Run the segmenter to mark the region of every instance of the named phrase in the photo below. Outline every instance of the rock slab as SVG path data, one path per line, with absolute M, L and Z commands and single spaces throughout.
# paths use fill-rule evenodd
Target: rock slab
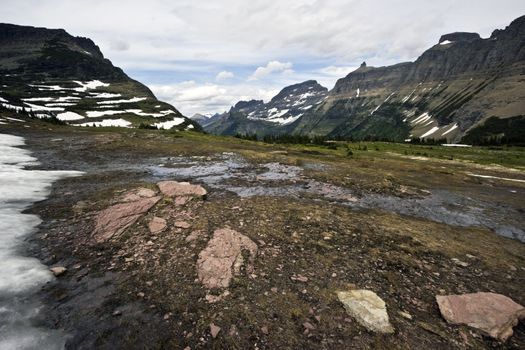
M 104 242 L 123 233 L 126 229 L 134 223 L 143 215 L 149 211 L 161 198 L 160 196 L 146 197 L 140 197 L 138 194 L 137 197 L 130 201 L 113 205 L 99 212 L 96 218 L 95 224 L 95 228 L 92 234 L 94 240 L 98 243 Z
M 167 181 L 162 181 L 157 184 L 163 195 L 170 197 L 197 197 L 202 198 L 206 196 L 207 192 L 202 186 L 198 185 L 193 185 L 187 182 Z
M 249 273 L 253 268 L 253 262 L 256 256 L 258 248 L 256 244 L 249 238 L 233 230 L 227 228 L 215 230 L 212 238 L 208 243 L 206 248 L 199 253 L 197 264 L 197 271 L 200 282 L 207 288 L 227 288 L 233 276 L 239 274 L 241 268 L 244 263 L 243 251 L 247 252 L 249 257 L 248 265 L 246 269 Z
M 367 290 L 351 290 L 349 291 L 341 291 L 337 292 L 338 299 L 342 302 L 347 313 L 355 319 L 360 324 L 371 331 L 381 333 L 393 333 L 394 330 L 391 324 L 390 324 L 385 302 L 374 292 Z
M 470 294 L 437 296 L 435 297 L 442 315 L 447 322 L 453 324 L 463 324 L 479 330 L 485 334 L 504 342 L 513 334 L 512 328 L 517 325 L 520 320 L 525 318 L 525 308 L 521 305 L 516 303 L 510 298 L 500 294 L 485 292 L 479 292 Z

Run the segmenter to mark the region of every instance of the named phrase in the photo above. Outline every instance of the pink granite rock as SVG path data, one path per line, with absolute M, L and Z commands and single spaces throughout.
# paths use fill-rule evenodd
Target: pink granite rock
M 435 296 L 441 313 L 447 322 L 454 324 L 463 324 L 475 328 L 492 337 L 505 342 L 513 333 L 512 328 L 518 324 L 519 320 L 525 318 L 525 308 L 504 295 L 494 293 L 482 292 L 476 293 L 459 295 Z

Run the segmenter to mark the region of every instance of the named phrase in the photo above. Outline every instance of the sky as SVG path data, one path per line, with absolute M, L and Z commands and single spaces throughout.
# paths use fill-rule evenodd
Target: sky
M 147 85 L 158 98 L 174 105 L 184 114 L 223 112 L 239 100 L 256 99 L 268 100 L 285 86 L 311 79 L 330 89 L 335 85 L 336 80 L 345 76 L 365 61 L 370 66 L 380 66 L 415 60 L 424 50 L 436 44 L 442 34 L 458 31 L 476 32 L 487 38 L 495 28 L 505 28 L 513 19 L 525 14 L 525 0 L 500 0 L 496 2 L 484 0 L 293 0 L 140 0 L 115 1 L 110 0 L 1 0 L 0 22 L 63 29 L 76 36 L 89 37 L 99 46 L 106 57 L 132 77 Z

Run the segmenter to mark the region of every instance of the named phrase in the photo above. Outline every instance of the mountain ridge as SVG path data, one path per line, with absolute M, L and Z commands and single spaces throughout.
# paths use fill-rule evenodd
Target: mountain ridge
M 415 138 L 445 139 L 449 142 L 457 142 L 492 118 L 496 118 L 499 126 L 499 137 L 511 132 L 511 125 L 525 117 L 525 15 L 514 20 L 504 29 L 495 29 L 489 38 L 481 38 L 478 33 L 456 32 L 442 35 L 436 44 L 425 51 L 413 62 L 403 62 L 390 66 L 370 67 L 365 64 L 337 81 L 333 89 L 328 92 L 324 101 L 286 126 L 272 128 L 251 126 L 252 132 L 277 134 L 288 133 L 361 139 L 368 138 L 402 141 Z M 208 125 L 206 130 L 221 134 L 221 128 L 216 125 Z M 228 133 L 245 132 L 243 128 L 229 125 Z M 238 113 L 233 124 L 242 125 L 242 113 Z M 227 123 L 229 118 L 224 118 L 218 122 Z M 496 135 L 480 135 L 484 138 Z

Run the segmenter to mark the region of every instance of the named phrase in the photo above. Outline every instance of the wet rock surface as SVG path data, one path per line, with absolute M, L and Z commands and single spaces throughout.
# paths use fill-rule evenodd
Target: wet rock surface
M 513 334 L 513 328 L 517 325 L 520 320 L 525 319 L 525 307 L 516 303 L 511 299 L 503 295 L 492 293 L 481 292 L 472 294 L 436 296 L 436 298 L 441 314 L 449 323 L 459 325 L 467 325 L 476 329 L 494 338 L 505 341 Z

